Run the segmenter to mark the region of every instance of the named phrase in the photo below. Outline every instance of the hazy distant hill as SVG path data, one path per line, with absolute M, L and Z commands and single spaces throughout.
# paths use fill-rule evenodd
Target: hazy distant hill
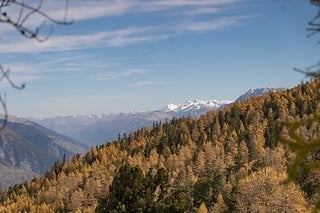
M 36 173 L 12 166 L 11 164 L 2 159 L 0 159 L 0 190 L 2 189 L 6 189 L 7 187 L 12 186 L 16 184 L 25 182 L 25 181 L 29 180 L 38 175 Z
M 214 100 L 208 101 L 195 99 L 194 101 L 187 101 L 181 104 L 169 104 L 161 109 L 149 112 L 138 112 L 101 115 L 84 115 L 68 116 L 62 117 L 62 116 L 43 119 L 44 120 L 36 120 L 39 124 L 60 133 L 68 136 L 78 141 L 80 141 L 89 145 L 101 144 L 105 142 L 105 141 L 117 139 L 118 134 L 129 133 L 143 127 L 151 126 L 155 122 L 161 121 L 163 122 L 167 119 L 172 119 L 173 117 L 180 118 L 190 116 L 197 117 L 208 112 L 208 111 L 220 109 L 229 104 L 233 101 L 220 101 Z M 239 101 L 244 101 L 255 96 L 261 96 L 276 89 L 272 89 L 264 88 L 260 89 L 250 90 L 236 100 Z
M 36 122 L 48 128 L 66 135 L 87 144 L 101 144 L 106 141 L 116 139 L 118 134 L 129 133 L 142 127 L 151 126 L 155 122 L 163 121 L 175 117 L 192 116 L 197 117 L 211 110 L 216 110 L 231 102 L 205 101 L 195 100 L 193 101 L 188 101 L 182 104 L 174 105 L 175 104 L 170 104 L 163 108 L 164 109 L 148 112 L 140 112 L 124 113 L 104 115 L 82 115 L 47 118 Z
M 6 127 L 0 134 L 0 188 L 12 183 L 17 183 L 34 176 L 34 174 L 42 174 L 49 170 L 57 160 L 62 160 L 64 155 L 69 156 L 73 155 L 75 153 L 85 153 L 88 148 L 87 146 L 75 141 L 72 139 L 45 128 L 36 123 L 25 120 L 25 119 L 10 117 Z

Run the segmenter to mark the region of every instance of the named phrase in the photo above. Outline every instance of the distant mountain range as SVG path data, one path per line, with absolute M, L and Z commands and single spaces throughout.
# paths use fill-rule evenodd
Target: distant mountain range
M 62 160 L 63 156 L 69 157 L 75 153 L 85 153 L 89 147 L 70 138 L 43 127 L 36 123 L 20 118 L 10 116 L 9 120 L 5 129 L 0 134 L 0 189 L 12 184 L 20 182 L 30 178 L 37 174 L 42 174 L 49 170 L 57 160 Z M 4 120 L 0 120 L 1 124 Z
M 242 102 L 246 101 L 251 98 L 254 97 L 261 96 L 268 93 L 273 92 L 280 90 L 283 90 L 283 88 L 259 88 L 257 89 L 251 89 L 247 91 L 247 92 L 236 99 L 236 101 L 240 101 Z
M 41 120 L 33 120 L 10 116 L 7 126 L 0 134 L 0 189 L 25 181 L 39 174 L 43 174 L 51 168 L 54 162 L 62 159 L 64 155 L 70 156 L 76 153 L 85 153 L 91 145 L 97 145 L 117 138 L 118 134 L 129 133 L 143 127 L 151 126 L 155 122 L 169 120 L 175 117 L 191 116 L 197 117 L 211 110 L 218 110 L 233 102 L 231 101 L 204 101 L 198 99 L 180 104 L 169 104 L 161 109 L 148 112 L 137 112 L 102 115 L 83 115 L 59 117 L 48 118 Z M 252 97 L 262 95 L 277 89 L 273 89 L 264 88 L 260 89 L 250 90 L 235 101 L 245 101 Z M 88 144 L 87 145 L 77 142 L 78 141 Z
M 216 110 L 232 102 L 226 102 L 193 100 L 195 101 L 188 101 L 182 104 L 169 104 L 162 109 L 148 112 L 137 112 L 101 115 L 82 115 L 59 117 L 48 118 L 36 121 L 41 125 L 72 138 L 83 143 L 90 145 L 102 144 L 106 141 L 112 140 L 117 138 L 118 134 L 129 133 L 145 126 L 151 126 L 155 122 L 169 120 L 174 117 L 193 116 L 197 117 L 211 110 Z
M 76 140 L 89 145 L 94 145 L 101 144 L 107 141 L 118 138 L 118 134 L 129 133 L 145 126 L 152 126 L 153 122 L 163 121 L 175 117 L 179 118 L 185 116 L 190 116 L 197 117 L 211 110 L 218 110 L 234 101 L 215 101 L 217 100 L 207 101 L 195 99 L 196 100 L 187 102 L 180 104 L 169 104 L 161 109 L 148 112 L 139 112 L 102 115 L 82 115 L 48 118 L 40 120 L 36 120 L 39 124 L 60 133 L 68 136 Z M 235 101 L 244 101 L 255 96 L 260 96 L 273 91 L 278 90 L 273 88 L 264 88 L 258 89 L 250 90 L 240 97 Z
M 166 113 L 174 113 L 176 117 L 180 117 L 189 115 L 194 116 L 198 116 L 210 110 L 216 110 L 228 104 L 232 103 L 232 101 L 223 101 L 211 100 L 213 101 L 199 100 L 197 99 L 193 101 L 188 101 L 181 104 L 169 104 L 160 111 L 162 111 Z

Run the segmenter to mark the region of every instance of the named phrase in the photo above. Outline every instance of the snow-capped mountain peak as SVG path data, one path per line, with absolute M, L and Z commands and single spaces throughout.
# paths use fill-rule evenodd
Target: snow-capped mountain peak
M 168 104 L 168 105 L 164 107 L 162 111 L 167 112 L 180 112 L 178 111 L 184 112 L 198 110 L 202 110 L 200 109 L 207 110 L 215 110 L 220 108 L 226 104 L 228 104 L 232 102 L 230 101 L 223 101 L 211 100 L 211 101 L 195 99 L 196 100 L 191 101 L 187 101 L 181 104 Z
M 267 88 L 250 89 L 244 94 L 239 97 L 236 101 L 246 101 L 251 98 L 254 97 L 256 97 L 264 95 L 270 92 L 278 91 L 279 90 L 284 89 L 282 88 Z
M 179 107 L 178 105 L 172 104 L 168 104 L 164 109 L 163 111 L 167 112 L 170 111 L 177 111 Z
M 218 110 L 233 102 L 231 101 L 203 100 L 195 99 L 195 100 L 177 104 L 172 103 L 167 105 L 163 108 L 154 111 L 142 112 L 128 112 L 108 114 L 101 114 L 100 116 L 88 115 L 83 115 L 47 118 L 35 121 L 46 127 L 71 137 L 77 140 L 90 145 L 102 143 L 108 140 L 112 140 L 117 138 L 119 133 L 129 133 L 143 127 L 152 126 L 154 122 L 169 120 L 174 117 L 179 118 L 191 116 L 194 117 L 198 117 L 206 113 L 211 110 Z M 264 94 L 271 89 L 266 88 L 260 89 L 252 89 L 241 98 L 236 99 L 239 101 L 249 98 L 249 93 L 251 96 Z

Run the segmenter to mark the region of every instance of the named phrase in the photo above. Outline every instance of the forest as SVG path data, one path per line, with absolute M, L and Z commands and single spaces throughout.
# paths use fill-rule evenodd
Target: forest
M 0 193 L 0 212 L 202 212 L 318 212 L 320 208 L 320 85 L 319 70 L 313 71 L 317 65 L 305 70 L 295 69 L 311 77 L 310 81 L 302 82 L 294 88 L 278 90 L 259 97 L 254 97 L 244 102 L 236 102 L 216 111 L 211 111 L 197 118 L 191 117 L 176 118 L 162 122 L 155 122 L 152 127 L 146 127 L 127 134 L 119 135 L 117 140 L 107 141 L 102 145 L 93 147 L 85 155 L 75 154 L 69 159 L 64 158 L 54 163 L 50 171 L 27 182 L 12 186 Z M 61 19 L 55 19 L 42 10 L 42 0 L 34 8 L 23 2 L 3 0 L 0 6 L 0 23 L 10 25 L 23 37 L 41 42 L 45 41 L 51 36 L 51 31 L 47 34 L 38 33 L 46 23 L 61 25 L 69 25 L 73 22 L 67 19 L 69 0 L 66 5 Z M 1 81 L 6 79 L 11 87 L 22 90 L 26 84 L 15 85 L 9 77 L 9 69 L 0 65 Z M 319 25 L 320 12 L 308 24 L 309 37 L 319 32 Z M 8 117 L 5 96 L 0 95 L 0 104 L 5 114 L 4 125 L 0 127 L 0 132 L 6 126 Z M 28 21 L 35 15 L 36 19 L 44 20 L 43 25 L 31 29 Z M 129 69 L 123 75 L 141 74 L 146 71 Z M 17 16 L 11 16 L 12 9 L 4 10 L 11 5 L 15 5 Z M 199 27 L 188 27 L 184 31 L 195 31 L 199 31 Z M 311 5 L 320 6 L 319 0 L 310 0 Z M 146 37 L 158 37 L 149 32 Z M 137 31 L 144 31 L 152 27 L 145 27 Z M 70 34 L 64 45 L 70 43 Z M 79 44 L 68 47 L 74 50 Z M 87 32 L 87 27 L 78 31 Z M 86 38 L 90 35 L 77 35 Z M 144 53 L 142 61 L 146 62 Z M 98 42 L 93 46 L 101 46 Z M 81 17 L 87 21 L 88 17 Z M 180 33 L 173 31 L 173 35 Z M 171 40 L 172 36 L 164 40 Z M 89 42 L 84 42 L 87 47 Z M 237 23 L 234 19 L 231 23 Z
M 320 158 L 319 134 L 320 128 L 316 113 L 320 111 L 320 80 L 316 78 L 307 82 L 303 82 L 294 88 L 270 93 L 262 97 L 255 97 L 245 102 L 236 102 L 221 110 L 209 112 L 197 119 L 191 117 L 176 119 L 162 123 L 154 123 L 153 127 L 140 129 L 127 135 L 119 135 L 118 140 L 107 142 L 103 145 L 94 147 L 84 156 L 74 155 L 71 160 L 57 161 L 49 172 L 26 183 L 14 186 L 1 193 L 0 202 L 0 212 L 233 212 L 314 212 L 319 207 L 320 177 L 320 170 L 316 169 Z M 299 146 L 302 140 L 306 145 Z M 306 148 L 311 144 L 313 148 Z

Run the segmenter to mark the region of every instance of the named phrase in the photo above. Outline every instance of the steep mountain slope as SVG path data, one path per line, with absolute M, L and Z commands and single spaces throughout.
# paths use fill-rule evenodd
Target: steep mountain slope
M 290 90 L 274 92 L 261 97 L 253 98 L 246 102 L 235 102 L 218 111 L 212 111 L 198 118 L 172 119 L 169 123 L 156 124 L 151 128 L 144 128 L 123 137 L 113 143 L 108 143 L 99 147 L 94 147 L 83 157 L 76 156 L 64 164 L 58 164 L 46 175 L 2 193 L 0 197 L 0 211 L 18 212 L 28 208 L 31 212 L 35 211 L 46 212 L 64 211 L 69 212 L 92 212 L 98 207 L 103 210 L 115 204 L 117 208 L 127 209 L 131 206 L 143 209 L 157 209 L 161 212 L 184 212 L 197 209 L 203 206 L 209 209 L 222 210 L 226 212 L 251 212 L 259 210 L 263 212 L 283 212 L 289 209 L 293 212 L 310 212 L 311 205 L 317 203 L 320 175 L 319 170 L 313 171 L 306 168 L 296 182 L 283 184 L 287 177 L 286 172 L 294 157 L 293 153 L 280 143 L 277 136 L 281 133 L 284 138 L 290 138 L 290 131 L 280 124 L 284 121 L 297 121 L 308 124 L 300 128 L 297 132 L 307 139 L 319 138 L 320 133 L 319 122 L 308 123 L 307 119 L 320 111 L 320 79 L 308 83 L 302 84 Z M 306 162 L 319 159 L 319 149 L 302 159 Z M 124 202 L 128 199 L 133 202 Z
M 22 183 L 31 179 L 36 176 L 38 176 L 38 174 L 18 168 L 13 166 L 9 163 L 2 159 L 0 159 L 0 190 L 2 190 L 6 189 L 10 186 L 14 186 L 16 184 Z
M 32 126 L 32 127 L 37 129 L 44 133 L 46 135 L 51 139 L 53 143 L 63 148 L 71 153 L 75 153 L 84 154 L 89 148 L 88 146 L 84 144 L 74 140 L 69 137 L 66 136 L 53 131 L 42 126 L 37 123 L 29 121 L 28 120 L 28 125 Z
M 65 154 L 67 158 L 75 153 L 79 153 L 83 154 L 88 148 L 87 146 L 79 143 L 74 140 L 45 128 L 36 123 L 31 122 L 24 119 L 10 116 L 9 120 L 5 129 L 0 134 L 0 168 L 1 173 L 0 178 L 0 187 L 6 187 L 12 183 L 16 184 L 31 178 L 36 174 L 42 174 L 49 170 L 57 160 L 62 160 Z M 1 119 L 0 122 L 4 122 Z
M 21 136 L 13 131 L 9 128 L 2 132 L 0 136 L 0 148 L 1 158 L 9 163 L 14 166 L 28 171 L 33 171 L 37 173 L 42 173 L 49 169 L 51 164 L 60 156 L 60 152 L 68 153 L 69 154 L 66 150 L 62 150 L 57 147 L 52 147 L 53 144 L 49 144 L 48 149 L 50 150 L 43 149 L 42 145 L 39 147 Z M 38 139 L 44 139 L 39 137 L 35 140 L 39 143 Z M 55 152 L 51 155 L 50 149 Z M 43 146 L 48 142 L 44 141 Z
M 284 89 L 276 88 L 259 88 L 257 89 L 251 89 L 247 91 L 247 92 L 236 99 L 236 101 L 238 101 L 243 102 L 248 100 L 253 97 L 263 96 L 264 95 L 268 93 L 277 91 L 282 90 Z

